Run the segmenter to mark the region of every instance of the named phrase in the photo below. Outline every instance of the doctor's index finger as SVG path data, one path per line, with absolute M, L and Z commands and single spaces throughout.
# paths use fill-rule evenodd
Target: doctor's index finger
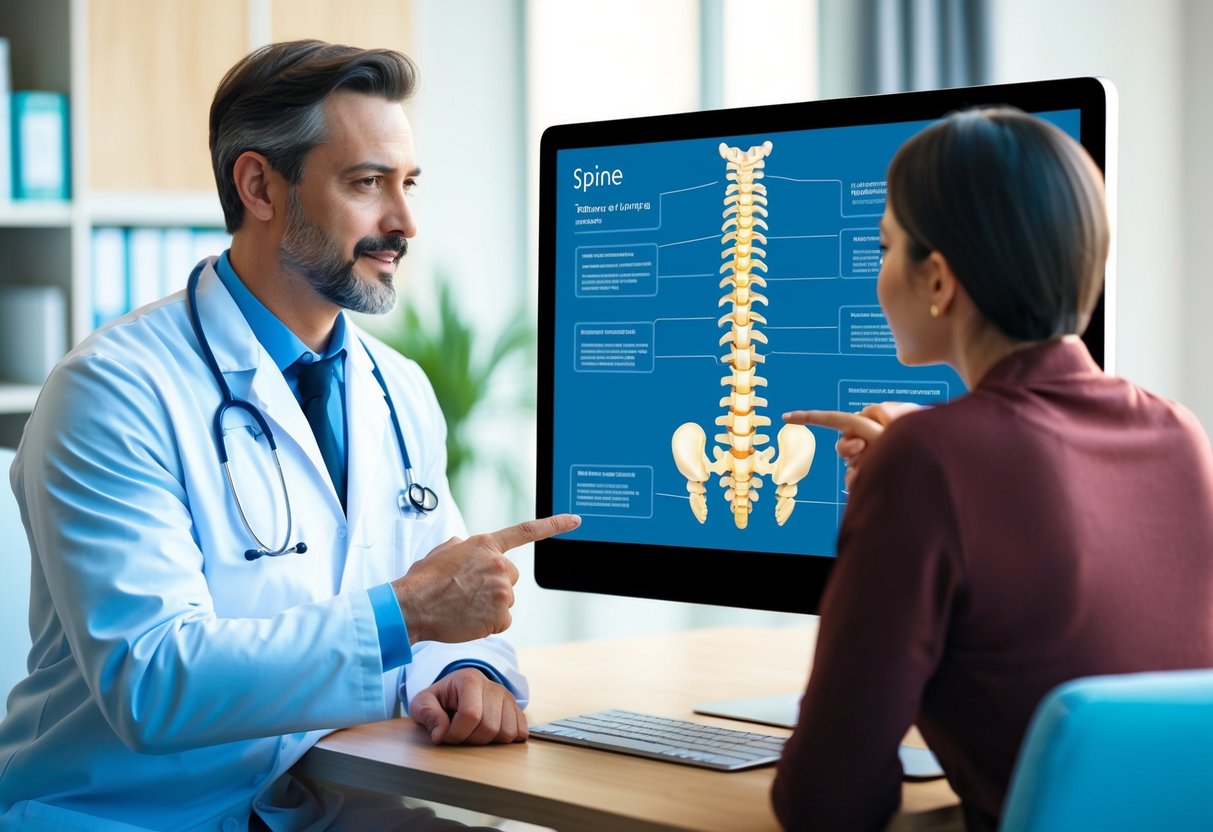
M 840 411 L 816 410 L 802 410 L 783 413 L 783 421 L 793 424 L 811 424 L 836 430 L 847 436 L 854 436 L 868 440 L 875 440 L 884 429 L 879 423 L 870 418 L 858 414 Z
M 525 521 L 516 525 L 504 528 L 489 535 L 503 552 L 525 544 L 540 540 L 575 529 L 581 524 L 581 517 L 571 514 L 561 514 L 548 517 Z

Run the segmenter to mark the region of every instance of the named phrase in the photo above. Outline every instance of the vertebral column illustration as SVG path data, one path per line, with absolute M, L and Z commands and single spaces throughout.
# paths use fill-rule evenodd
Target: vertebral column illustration
M 772 423 L 768 417 L 757 414 L 756 408 L 767 406 L 767 401 L 755 395 L 758 387 L 767 387 L 767 380 L 756 374 L 765 357 L 757 352 L 756 344 L 767 344 L 767 337 L 755 327 L 767 320 L 753 310 L 753 304 L 769 305 L 766 297 L 752 290 L 754 286 L 766 288 L 766 281 L 758 272 L 766 272 L 765 251 L 754 244 L 768 242 L 759 229 L 767 230 L 766 188 L 761 182 L 765 160 L 774 146 L 769 141 L 745 151 L 721 143 L 718 151 L 727 164 L 724 221 L 721 230 L 724 245 L 721 288 L 731 289 L 717 304 L 733 306 L 718 322 L 729 329 L 718 342 L 731 347 L 721 360 L 732 369 L 720 382 L 731 390 L 719 403 L 727 412 L 714 421 L 728 432 L 715 435 L 715 441 L 725 447 L 713 447 L 714 461 L 705 455 L 706 434 L 694 421 L 681 424 L 673 435 L 672 448 L 677 469 L 687 478 L 691 510 L 700 523 L 705 523 L 708 511 L 705 484 L 710 474 L 721 475 L 720 483 L 731 506 L 736 527 L 744 529 L 766 475 L 776 484 L 775 521 L 782 526 L 794 510 L 798 483 L 808 473 L 816 450 L 813 434 L 803 425 L 785 425 L 777 435 L 778 458 L 774 447 L 757 450 L 770 439 L 756 430 Z

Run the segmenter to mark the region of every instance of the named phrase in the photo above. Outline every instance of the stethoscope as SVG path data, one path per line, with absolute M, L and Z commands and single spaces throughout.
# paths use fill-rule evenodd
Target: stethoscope
M 291 547 L 289 543 L 293 528 L 293 518 L 289 494 L 275 439 L 266 419 L 258 408 L 233 394 L 219 366 L 203 330 L 198 310 L 196 293 L 200 275 L 208 261 L 203 260 L 193 270 L 187 283 L 187 306 L 192 326 L 208 366 L 223 396 L 213 418 L 213 431 L 220 462 L 244 526 L 258 546 L 243 553 L 247 561 L 253 561 L 263 556 L 276 557 L 293 552 L 302 554 L 308 550 L 307 544 L 301 541 Z M 230 409 L 242 411 L 254 420 L 258 428 L 265 436 L 275 464 L 286 506 L 286 530 L 282 544 L 273 550 L 256 533 L 244 508 L 231 473 L 224 429 L 224 417 Z M 425 514 L 437 508 L 438 497 L 432 489 L 416 482 L 399 420 L 385 381 L 372 353 L 364 348 L 372 366 L 372 372 L 383 393 L 401 453 L 406 485 L 398 497 L 398 507 L 402 514 L 410 510 Z

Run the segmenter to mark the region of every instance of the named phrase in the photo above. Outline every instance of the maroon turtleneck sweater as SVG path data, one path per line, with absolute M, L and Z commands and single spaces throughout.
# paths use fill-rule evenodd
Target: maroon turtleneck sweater
M 1099 370 L 1078 338 L 1066 338 L 1025 349 L 1000 361 L 969 396 L 898 419 L 869 452 L 854 483 L 839 538 L 838 561 L 823 600 L 818 645 L 800 719 L 779 766 L 772 796 L 776 812 L 787 829 L 880 829 L 899 805 L 901 777 L 897 743 L 915 722 L 942 763 L 971 830 L 995 830 L 1017 752 L 1030 716 L 1046 692 L 1064 680 L 1088 675 L 1213 665 L 1213 460 L 1208 439 L 1190 412 Z

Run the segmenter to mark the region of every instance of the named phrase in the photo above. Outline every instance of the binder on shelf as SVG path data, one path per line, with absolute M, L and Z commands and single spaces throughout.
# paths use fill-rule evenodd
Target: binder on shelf
M 66 350 L 66 307 L 63 289 L 57 286 L 39 285 L 1 285 L 0 290 L 0 381 L 40 385 Z
M 127 242 L 128 246 L 128 258 L 129 302 L 130 308 L 136 309 L 161 298 L 161 274 L 164 231 L 159 228 L 135 228 L 130 230 Z
M 199 260 L 222 252 L 230 246 L 231 237 L 222 229 L 148 226 L 130 227 L 97 226 L 92 229 L 92 258 L 91 271 L 93 326 L 98 327 L 119 316 L 184 288 L 190 271 Z
M 95 228 L 92 233 L 92 302 L 94 327 L 98 327 L 112 319 L 125 313 L 128 308 L 126 234 L 123 228 Z
M 193 259 L 195 264 L 201 260 L 213 256 L 218 256 L 231 246 L 231 236 L 221 229 L 194 229 L 194 248 Z M 184 287 L 184 277 L 181 281 L 180 286 Z
M 11 74 L 10 45 L 7 38 L 0 37 L 0 204 L 10 201 L 13 193 L 12 172 L 13 161 L 11 136 L 12 122 L 10 110 L 11 89 Z
M 70 194 L 68 122 L 67 97 L 64 93 L 33 91 L 20 91 L 11 94 L 12 190 L 14 199 L 43 199 L 66 200 Z
M 161 275 L 160 295 L 166 296 L 184 288 L 189 274 L 197 261 L 194 257 L 194 231 L 188 228 L 174 227 L 164 229 L 163 252 L 163 265 Z

